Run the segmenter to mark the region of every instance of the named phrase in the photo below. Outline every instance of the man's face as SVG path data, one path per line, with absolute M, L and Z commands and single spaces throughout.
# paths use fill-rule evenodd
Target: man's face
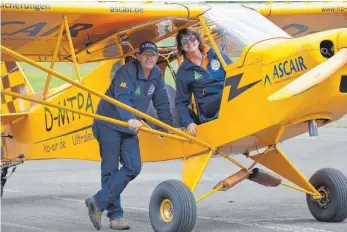
M 155 66 L 158 59 L 158 55 L 150 51 L 147 51 L 142 54 L 137 54 L 137 58 L 139 61 L 141 65 L 142 69 L 152 70 L 154 66 Z

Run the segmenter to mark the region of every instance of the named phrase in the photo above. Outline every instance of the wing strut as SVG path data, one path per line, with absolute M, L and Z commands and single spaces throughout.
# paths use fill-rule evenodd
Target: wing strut
M 64 28 L 64 23 L 62 22 L 60 26 L 57 42 L 53 53 L 52 61 L 50 67 L 50 69 L 54 70 L 55 62 L 60 45 Z M 47 79 L 45 85 L 43 93 L 43 99 L 47 99 L 47 94 L 49 86 L 51 79 L 51 73 L 48 73 Z

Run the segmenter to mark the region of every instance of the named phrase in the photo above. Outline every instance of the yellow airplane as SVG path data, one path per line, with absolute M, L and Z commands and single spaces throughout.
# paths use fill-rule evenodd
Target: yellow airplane
M 192 231 L 196 220 L 196 203 L 216 192 L 227 190 L 246 179 L 271 187 L 282 185 L 306 193 L 307 204 L 313 216 L 319 221 L 332 222 L 343 222 L 347 216 L 347 178 L 340 172 L 334 169 L 320 169 L 308 181 L 278 147 L 278 143 L 307 132 L 315 136 L 319 127 L 337 120 L 347 113 L 347 3 L 306 3 L 247 5 L 200 5 L 141 3 L 89 2 L 48 2 L 44 3 L 3 1 L 1 5 L 1 57 L 1 96 L 2 100 L 1 117 L 1 150 L 2 189 L 7 177 L 8 171 L 24 161 L 62 158 L 100 161 L 98 146 L 91 130 L 93 117 L 127 127 L 127 123 L 95 114 L 98 101 L 102 98 L 143 118 L 144 124 L 139 134 L 142 162 L 154 162 L 178 159 L 183 161 L 182 180 L 167 180 L 156 187 L 151 198 L 149 212 L 151 224 L 155 231 Z M 104 95 L 117 68 L 131 59 L 141 42 L 148 40 L 158 43 L 169 44 L 179 29 L 191 28 L 202 34 L 207 44 L 215 49 L 227 74 L 218 118 L 204 122 L 199 116 L 199 110 L 192 99 L 191 112 L 197 114 L 198 126 L 198 137 L 192 137 L 184 130 L 171 127 L 159 121 L 153 108 L 143 113 Z M 212 155 L 220 155 L 240 167 L 240 171 L 222 180 L 216 180 L 216 185 L 207 193 L 195 200 L 193 193 Z M 18 64 L 19 61 L 28 63 L 48 73 L 43 93 L 34 92 Z M 168 69 L 171 74 L 165 76 L 167 84 L 169 76 L 175 81 L 175 62 L 183 62 L 174 46 L 162 46 L 158 64 L 164 72 Z M 76 81 L 53 70 L 56 62 L 72 62 L 76 71 Z M 78 63 L 101 62 L 100 66 L 81 78 Z M 167 85 L 171 107 L 177 123 L 181 124 L 174 106 L 175 84 Z M 241 154 L 253 160 L 253 164 L 249 168 L 232 158 L 237 154 Z M 51 78 L 64 79 L 68 84 L 55 89 L 49 89 Z M 233 61 L 229 66 L 225 64 L 220 52 L 226 53 Z M 259 163 L 273 172 L 268 172 L 255 167 Z M 50 68 L 40 65 L 44 61 L 51 61 Z M 171 133 L 160 132 L 158 128 L 168 129 Z M 282 177 L 292 183 L 283 182 Z

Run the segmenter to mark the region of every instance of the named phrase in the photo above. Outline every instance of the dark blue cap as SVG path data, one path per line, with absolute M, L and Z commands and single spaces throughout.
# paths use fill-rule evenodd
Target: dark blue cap
M 147 51 L 151 51 L 156 54 L 158 54 L 158 52 L 156 44 L 155 44 L 150 41 L 146 41 L 142 43 L 141 44 L 139 48 L 139 54 L 142 54 Z

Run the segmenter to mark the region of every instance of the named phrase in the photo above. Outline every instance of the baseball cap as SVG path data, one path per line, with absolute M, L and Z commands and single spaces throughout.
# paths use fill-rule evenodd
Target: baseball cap
M 149 41 L 144 41 L 146 42 L 141 43 L 139 49 L 139 54 L 142 54 L 147 51 L 151 51 L 157 55 L 158 53 L 157 46 L 153 43 Z

